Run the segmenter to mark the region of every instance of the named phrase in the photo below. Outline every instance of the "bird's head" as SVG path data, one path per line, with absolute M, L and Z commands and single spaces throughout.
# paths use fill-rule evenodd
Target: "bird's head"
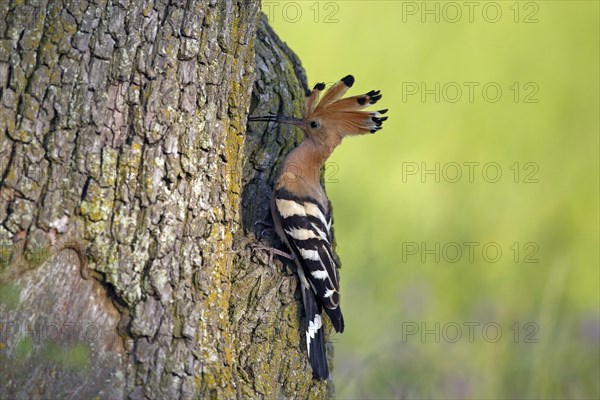
M 250 117 L 249 121 L 266 121 L 283 123 L 295 125 L 302 129 L 307 139 L 335 146 L 346 136 L 378 132 L 382 127 L 382 123 L 388 118 L 383 116 L 388 110 L 381 110 L 374 112 L 366 112 L 361 110 L 375 103 L 382 98 L 380 91 L 373 90 L 364 94 L 345 98 L 341 98 L 353 84 L 355 79 L 352 75 L 348 75 L 329 88 L 319 102 L 321 92 L 325 89 L 325 83 L 317 83 L 312 91 L 308 91 L 302 118 L 273 115 Z

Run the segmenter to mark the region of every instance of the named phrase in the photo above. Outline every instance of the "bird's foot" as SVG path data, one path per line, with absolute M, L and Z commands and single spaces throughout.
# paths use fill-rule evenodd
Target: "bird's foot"
M 294 260 L 295 258 L 293 254 L 294 253 L 287 253 L 274 247 L 261 245 L 256 245 L 251 247 L 253 251 L 259 250 L 266 251 L 269 253 L 269 266 L 273 266 L 273 258 L 275 254 L 288 259 L 290 260 Z

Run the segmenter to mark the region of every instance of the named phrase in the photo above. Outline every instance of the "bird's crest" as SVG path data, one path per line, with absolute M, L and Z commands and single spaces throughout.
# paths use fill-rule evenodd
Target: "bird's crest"
M 344 136 L 374 133 L 382 128 L 382 123 L 388 118 L 382 115 L 387 113 L 387 109 L 371 112 L 360 111 L 374 104 L 383 97 L 378 90 L 372 90 L 364 94 L 345 98 L 341 98 L 354 83 L 353 75 L 348 75 L 330 87 L 319 101 L 320 95 L 325 88 L 325 83 L 319 83 L 314 86 L 313 90 L 308 92 L 302 118 L 272 115 L 255 117 L 251 117 L 250 121 L 269 121 L 286 123 L 299 126 L 309 138 L 324 140 L 334 138 L 339 142 Z

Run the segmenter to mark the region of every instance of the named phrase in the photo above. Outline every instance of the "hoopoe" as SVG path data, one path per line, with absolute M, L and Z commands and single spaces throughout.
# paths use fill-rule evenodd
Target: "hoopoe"
M 354 76 L 348 75 L 332 86 L 319 102 L 320 93 L 325 89 L 325 83 L 318 83 L 308 92 L 302 118 L 269 115 L 248 118 L 252 121 L 264 121 L 285 123 L 297 126 L 304 132 L 304 141 L 287 155 L 274 186 L 271 202 L 271 210 L 276 232 L 290 250 L 300 282 L 306 318 L 306 342 L 309 359 L 315 379 L 327 379 L 329 374 L 324 341 L 322 312 L 324 308 L 337 332 L 344 332 L 344 320 L 340 307 L 338 274 L 332 248 L 333 238 L 331 229 L 332 217 L 330 204 L 320 180 L 320 172 L 327 159 L 345 136 L 378 132 L 387 118 L 381 116 L 388 111 L 365 112 L 360 110 L 376 103 L 382 96 L 379 91 L 373 90 L 365 94 L 346 98 L 341 98 L 354 83 Z

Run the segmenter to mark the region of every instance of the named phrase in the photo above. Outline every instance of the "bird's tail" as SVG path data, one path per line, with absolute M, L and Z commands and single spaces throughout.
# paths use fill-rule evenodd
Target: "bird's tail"
M 303 300 L 306 316 L 306 339 L 308 355 L 312 369 L 314 378 L 323 380 L 329 378 L 329 373 L 326 355 L 323 326 L 323 310 L 314 293 L 309 287 L 302 287 L 303 296 Z

